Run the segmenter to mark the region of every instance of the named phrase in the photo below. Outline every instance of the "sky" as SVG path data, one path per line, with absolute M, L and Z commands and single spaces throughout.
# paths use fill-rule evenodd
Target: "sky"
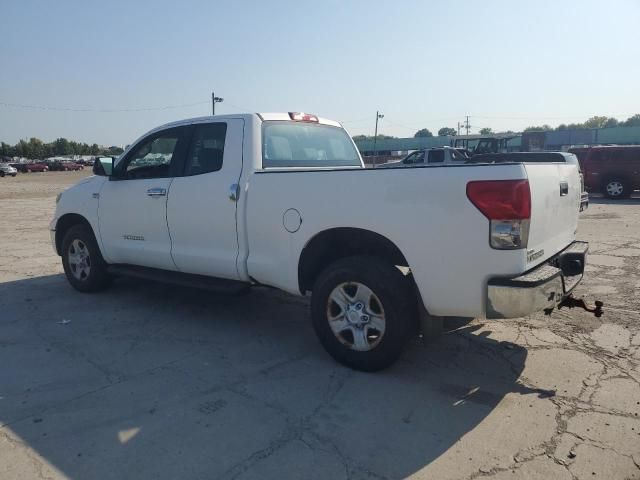
M 482 128 L 521 130 L 524 126 L 584 121 L 593 114 L 625 118 L 640 111 L 640 0 L 486 1 L 361 0 L 283 1 L 212 0 L 204 1 L 70 1 L 0 0 L 0 140 L 10 143 L 34 136 L 48 142 L 60 137 L 108 146 L 128 144 L 141 134 L 165 122 L 211 114 L 211 91 L 225 100 L 216 106 L 217 113 L 302 111 L 341 121 L 351 134 L 373 134 L 376 110 L 384 114 L 378 132 L 407 138 L 422 128 L 455 127 L 469 115 L 473 133 Z

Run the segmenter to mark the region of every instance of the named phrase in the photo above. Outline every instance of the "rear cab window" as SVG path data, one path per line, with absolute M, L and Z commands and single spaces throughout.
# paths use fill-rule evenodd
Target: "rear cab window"
M 444 162 L 444 150 L 439 149 L 441 150 L 430 150 L 428 154 L 428 163 L 440 163 Z
M 308 122 L 282 121 L 265 121 L 263 125 L 262 164 L 263 168 L 302 168 L 317 167 L 321 168 L 340 167 L 361 167 L 361 161 L 358 153 L 352 141 L 344 129 L 338 127 Z

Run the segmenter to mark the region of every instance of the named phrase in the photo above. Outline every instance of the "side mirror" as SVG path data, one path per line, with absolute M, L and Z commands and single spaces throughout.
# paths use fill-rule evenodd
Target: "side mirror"
M 95 161 L 93 167 L 93 174 L 100 176 L 108 176 L 108 177 L 112 175 L 113 171 L 114 157 L 98 157 Z

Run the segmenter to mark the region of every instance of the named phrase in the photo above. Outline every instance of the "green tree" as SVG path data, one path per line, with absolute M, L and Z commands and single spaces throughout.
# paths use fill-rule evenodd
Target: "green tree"
M 31 137 L 28 144 L 28 158 L 36 159 L 40 159 L 45 158 L 46 150 L 43 141 L 35 137 Z
M 443 127 L 438 130 L 438 136 L 456 136 L 457 131 L 453 128 L 447 127 Z
M 424 129 L 419 130 L 414 134 L 414 138 L 433 137 L 433 133 L 426 128 L 422 128 Z
M 493 128 L 487 127 L 483 127 L 485 128 L 480 129 L 479 133 L 482 135 L 489 135 L 493 133 L 494 133 L 492 129 Z
M 624 126 L 631 127 L 640 126 L 640 114 L 635 114 L 627 119 L 626 121 L 622 123 Z
M 53 143 L 54 155 L 68 155 L 72 154 L 70 142 L 65 138 L 57 138 Z
M 590 129 L 591 128 L 604 128 L 606 124 L 609 119 L 605 116 L 594 116 L 585 121 L 584 124 L 584 128 Z
M 522 131 L 524 132 L 543 131 L 550 131 L 554 129 L 549 125 L 545 124 L 541 126 L 531 126 L 527 127 Z
M 15 153 L 14 149 L 15 148 L 10 145 L 4 142 L 0 142 L 0 155 L 1 155 L 5 157 L 11 157 Z
M 112 146 L 107 149 L 106 148 L 106 153 L 111 156 L 117 156 L 123 153 L 124 150 L 121 148 L 116 146 Z

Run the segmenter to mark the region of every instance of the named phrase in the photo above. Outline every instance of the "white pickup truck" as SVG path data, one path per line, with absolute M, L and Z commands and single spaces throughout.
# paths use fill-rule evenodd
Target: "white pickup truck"
M 408 338 L 418 331 L 418 319 L 448 316 L 513 318 L 556 307 L 582 278 L 588 244 L 575 241 L 581 192 L 578 163 L 572 154 L 557 154 L 546 162 L 509 162 L 366 169 L 351 138 L 338 122 L 300 113 L 224 115 L 180 121 L 156 128 L 138 139 L 117 159 L 98 159 L 92 175 L 60 194 L 50 227 L 52 241 L 71 286 L 86 293 L 106 288 L 114 276 L 125 275 L 234 292 L 255 285 L 269 285 L 300 296 L 311 292 L 311 321 L 322 344 L 335 359 L 353 368 L 372 371 L 387 367 L 399 357 Z

